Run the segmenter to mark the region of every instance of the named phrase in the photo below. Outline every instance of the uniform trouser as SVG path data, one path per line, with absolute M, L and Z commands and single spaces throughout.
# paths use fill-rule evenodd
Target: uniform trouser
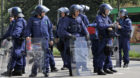
M 42 48 L 44 52 L 43 55 L 43 57 L 41 57 L 35 58 L 34 63 L 32 67 L 32 74 L 37 74 L 37 70 L 40 66 L 41 65 L 43 72 L 44 73 L 48 73 L 49 71 L 49 61 L 50 57 L 49 46 L 48 41 L 49 40 L 43 39 L 41 43 Z M 42 64 L 38 63 L 38 62 L 42 61 Z
M 23 47 L 25 47 L 24 42 L 25 44 L 24 40 L 16 39 L 14 40 L 13 38 L 13 45 L 14 45 L 10 55 L 11 56 L 9 62 L 8 66 L 8 70 L 12 71 L 13 69 L 16 70 L 22 70 L 23 68 L 23 53 L 24 55 L 23 51 Z
M 15 71 L 21 69 L 22 66 L 22 70 L 25 70 L 26 64 L 26 56 L 22 55 L 24 56 L 20 59 L 23 59 L 21 61 L 23 64 L 23 66 L 15 65 L 14 69 Z M 12 59 L 11 57 L 7 66 L 9 69 Z M 18 67 L 17 68 L 17 66 L 18 66 Z M 20 68 L 19 69 L 19 67 L 20 67 Z
M 72 58 L 70 51 L 70 47 L 68 47 L 66 48 L 67 54 L 66 54 L 68 59 L 67 60 L 67 68 L 68 68 L 70 73 L 72 73 L 71 60 L 71 56 Z
M 54 58 L 53 53 L 54 52 L 50 51 L 50 56 L 49 60 L 51 69 L 53 69 L 55 66 L 55 62 Z
M 26 65 L 26 56 L 23 56 L 23 71 L 25 69 Z
M 91 43 L 92 47 L 91 48 L 93 56 L 93 66 L 96 71 L 97 69 L 97 64 L 98 66 L 97 59 L 98 55 L 97 54 L 98 44 L 98 42 L 99 44 L 98 39 L 95 39 L 95 35 L 90 35 L 90 37 L 92 44 Z
M 130 40 L 129 38 L 121 37 L 119 39 L 119 55 L 120 59 L 119 57 L 120 63 L 121 66 L 122 54 L 121 53 L 123 49 L 123 58 L 124 64 L 128 64 L 129 62 L 129 57 L 130 43 L 129 44 Z
M 105 57 L 104 69 L 108 69 L 113 67 L 111 57 L 111 55 L 109 55 Z
M 12 71 L 13 69 L 16 70 L 22 70 L 23 68 L 23 58 L 19 56 L 20 57 L 15 57 L 12 55 L 16 53 L 11 52 L 12 54 L 11 53 L 11 58 L 10 59 L 7 67 L 9 68 L 7 69 Z M 21 54 L 21 52 L 20 50 L 18 54 Z
M 103 69 L 105 60 L 105 57 L 104 50 L 107 43 L 108 39 L 104 38 L 102 39 L 99 40 L 99 41 L 97 53 L 97 64 L 98 70 L 99 70 Z
M 61 54 L 61 55 L 63 62 L 63 67 L 67 67 L 67 55 L 65 51 L 60 52 Z
M 65 50 L 64 52 L 64 39 L 63 41 L 60 37 L 59 43 L 58 41 L 57 45 L 59 48 L 58 48 L 60 52 L 63 62 L 63 67 L 67 67 L 67 55 Z M 60 46 L 61 46 L 62 47 L 60 47 Z
M 22 57 L 21 55 L 22 59 L 23 65 L 22 67 L 22 70 L 25 70 L 26 64 L 26 55 L 25 46 L 25 42 L 23 42 L 21 51 L 22 53 Z M 16 70 L 18 70 L 16 68 L 19 68 L 15 66 L 15 71 Z
M 67 59 L 66 58 L 67 64 L 67 68 L 68 68 L 70 73 L 72 73 L 71 62 L 71 56 L 72 58 L 70 51 L 70 44 L 68 39 L 66 42 L 65 40 L 64 47 L 64 52 L 66 53 Z

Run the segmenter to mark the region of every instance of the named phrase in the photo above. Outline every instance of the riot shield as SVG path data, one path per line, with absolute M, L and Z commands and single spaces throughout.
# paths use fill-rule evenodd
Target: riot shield
M 7 71 L 7 67 L 9 62 L 10 57 L 11 58 L 10 54 L 12 49 L 12 41 L 8 41 L 6 38 L 5 41 L 4 39 L 1 45 L 0 52 L 0 76 L 3 72 Z
M 119 42 L 118 37 L 115 37 L 113 41 L 113 53 L 115 57 L 116 61 L 116 66 L 114 67 L 119 67 L 120 66 L 119 57 Z
M 91 71 L 92 65 L 90 59 L 90 53 L 91 51 L 90 48 L 91 50 L 90 46 L 86 40 L 85 37 L 79 37 L 77 38 L 75 39 L 77 40 L 70 40 L 70 49 L 71 57 L 71 61 L 72 75 L 75 76 L 83 76 L 92 75 Z
M 42 72 L 42 70 L 44 63 L 44 52 L 42 48 L 43 44 L 42 46 L 44 40 L 46 39 L 36 38 L 32 38 L 31 41 L 31 46 L 30 43 L 28 46 L 28 43 L 27 44 L 26 46 L 27 56 L 26 64 L 27 63 L 26 67 L 27 65 L 26 69 L 25 69 L 28 74 L 32 74 L 31 73 L 34 68 L 37 68 L 37 72 Z M 30 44 L 31 47 L 31 49 L 29 49 L 28 50 Z M 30 41 L 25 41 L 27 42 L 29 42 Z

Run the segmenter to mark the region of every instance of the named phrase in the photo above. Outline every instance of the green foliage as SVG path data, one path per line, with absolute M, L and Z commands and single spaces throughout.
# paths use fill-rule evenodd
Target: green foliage
M 60 54 L 59 50 L 55 47 L 54 46 L 53 51 L 54 56 L 60 56 Z
M 88 16 L 90 23 L 94 21 L 92 20 L 94 20 L 98 9 L 100 4 L 104 3 L 108 3 L 112 5 L 114 7 L 112 8 L 117 8 L 117 0 L 43 0 L 43 5 L 46 5 L 50 10 L 51 11 L 46 14 L 50 17 L 50 18 L 53 24 L 56 25 L 57 17 L 57 10 L 58 8 L 63 7 L 65 6 L 69 8 L 72 4 L 84 4 L 90 6 L 90 11 L 86 12 L 87 17 Z M 8 8 L 15 7 L 13 6 L 17 6 L 21 7 L 25 16 L 25 19 L 28 20 L 28 19 L 31 15 L 31 13 L 34 9 L 37 4 L 38 6 L 38 0 L 4 0 L 4 22 L 5 24 L 6 22 L 5 27 L 8 25 L 9 21 L 8 19 L 9 15 L 7 12 Z M 120 0 L 120 5 L 121 7 L 128 6 L 139 6 L 140 4 L 140 0 Z M 1 2 L 1 0 L 0 0 L 0 4 Z M 1 11 L 1 7 L 0 9 Z
M 102 2 L 102 0 L 43 0 L 43 5 L 46 5 L 50 10 L 51 11 L 46 14 L 50 17 L 50 18 L 54 25 L 56 25 L 57 17 L 57 9 L 61 7 L 64 7 L 65 6 L 69 8 L 72 4 L 84 4 L 90 6 L 90 10 L 91 11 L 87 12 L 87 15 L 91 23 L 94 19 L 99 6 Z M 7 12 L 8 8 L 15 7 L 13 6 L 18 6 L 22 8 L 24 15 L 26 16 L 25 19 L 28 19 L 31 15 L 31 13 L 34 9 L 37 4 L 38 6 L 38 0 L 4 0 L 5 9 L 4 11 L 4 15 L 5 23 L 8 23 L 9 20 L 8 19 L 9 16 Z
M 129 52 L 129 56 L 133 58 L 140 58 L 140 53 L 135 51 L 136 50 L 132 50 Z

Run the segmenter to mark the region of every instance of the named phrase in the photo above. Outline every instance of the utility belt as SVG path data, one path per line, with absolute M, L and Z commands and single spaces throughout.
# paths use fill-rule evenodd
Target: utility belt
M 78 25 L 72 25 L 68 27 L 68 32 L 73 33 L 78 33 L 82 31 L 80 26 Z
M 105 37 L 101 35 L 99 35 L 99 43 L 101 40 L 101 43 L 103 39 L 105 42 L 106 42 L 104 50 L 104 54 L 107 56 L 111 55 L 111 54 L 113 50 L 113 45 L 108 43 L 108 42 L 110 38 L 111 37 Z

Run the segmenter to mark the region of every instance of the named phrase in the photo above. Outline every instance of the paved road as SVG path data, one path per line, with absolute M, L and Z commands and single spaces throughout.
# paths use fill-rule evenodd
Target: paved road
M 63 71 L 59 69 L 62 67 L 62 62 L 61 58 L 55 58 L 57 67 L 59 70 L 58 72 L 52 73 L 49 74 L 49 78 L 139 78 L 140 76 L 140 61 L 131 61 L 129 67 L 127 68 L 116 68 L 116 69 L 118 72 L 114 74 L 109 74 L 105 76 L 100 76 L 96 74 L 91 73 L 93 74 L 86 76 L 69 77 L 69 75 L 68 70 Z M 21 77 L 27 78 L 29 76 L 31 67 L 29 64 L 26 68 L 26 74 L 25 74 Z M 42 78 L 43 76 L 43 74 L 42 73 L 38 73 L 38 74 L 36 78 Z M 90 64 L 90 68 L 91 67 L 90 69 L 93 69 L 92 66 L 92 64 Z M 7 78 L 9 77 L 4 77 L 0 76 L 0 78 Z M 18 77 L 10 77 L 13 78 L 20 78 Z M 113 64 L 115 64 L 115 62 L 113 59 Z M 0 72 L 3 72 L 4 70 L 3 71 L 1 70 Z

